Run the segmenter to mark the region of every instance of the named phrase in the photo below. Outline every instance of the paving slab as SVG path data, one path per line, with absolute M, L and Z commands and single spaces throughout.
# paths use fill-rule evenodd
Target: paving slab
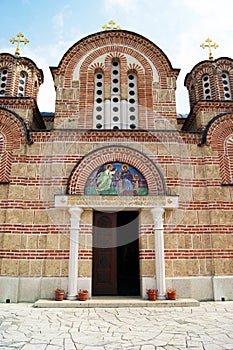
M 102 307 L 56 308 L 38 308 L 31 304 L 0 304 L 0 350 L 16 349 L 21 350 L 188 350 L 233 350 L 233 301 L 225 302 L 200 302 L 198 307 L 194 306 L 152 307 L 145 306 L 135 307 Z

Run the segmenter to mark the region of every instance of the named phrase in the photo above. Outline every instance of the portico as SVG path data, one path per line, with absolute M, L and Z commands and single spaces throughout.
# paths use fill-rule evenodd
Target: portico
M 145 296 L 146 288 L 150 288 L 152 283 L 158 290 L 158 299 L 165 299 L 166 286 L 165 281 L 164 243 L 163 235 L 164 233 L 163 218 L 165 210 L 172 210 L 178 207 L 178 196 L 142 196 L 138 197 L 128 196 L 91 196 L 69 195 L 55 195 L 55 208 L 66 208 L 69 210 L 70 218 L 70 248 L 69 265 L 68 288 L 68 300 L 75 300 L 77 297 L 77 291 L 80 287 L 80 281 L 83 288 L 91 290 L 92 278 L 80 278 L 78 275 L 79 245 L 80 223 L 82 213 L 86 210 L 96 210 L 106 212 L 122 211 L 123 210 L 137 210 L 141 213 L 148 211 L 152 214 L 154 226 L 155 266 L 155 278 L 149 280 L 140 273 L 140 285 L 141 297 Z

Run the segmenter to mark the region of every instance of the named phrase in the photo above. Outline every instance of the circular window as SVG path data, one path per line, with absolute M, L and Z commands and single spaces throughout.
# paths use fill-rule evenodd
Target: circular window
M 211 93 L 210 92 L 210 89 L 206 89 L 205 92 L 207 94 Z
M 134 112 L 135 110 L 135 108 L 134 107 L 130 107 L 129 110 L 130 112 Z
M 4 90 L 0 90 L 0 93 L 1 95 L 4 94 Z
M 135 84 L 134 86 L 134 83 L 130 82 L 132 83 L 129 83 L 129 87 L 132 88 L 134 88 Z
M 1 80 L 4 81 L 6 81 L 6 77 L 4 75 Z
M 19 86 L 19 90 L 22 91 L 24 90 L 23 87 Z
M 102 107 L 98 106 L 97 108 L 96 106 L 96 111 L 100 112 L 101 110 L 102 112 Z
M 113 66 L 116 66 L 114 67 L 118 66 L 118 61 L 114 61 L 112 62 Z
M 129 103 L 133 104 L 134 102 L 135 104 L 135 99 L 129 99 Z
M 135 120 L 135 116 L 134 115 L 130 115 L 130 117 L 129 117 L 131 121 L 134 121 Z
M 136 127 L 136 125 L 134 124 L 130 124 L 130 129 L 135 129 Z
M 226 93 L 225 96 L 226 98 L 230 98 L 230 94 L 228 93 Z
M 96 91 L 97 95 L 102 95 L 102 90 L 98 90 Z
M 2 83 L 1 86 L 3 88 L 5 88 L 6 84 L 4 83 Z
M 114 126 L 113 129 L 114 130 L 119 130 L 119 127 L 118 126 Z
M 98 74 L 96 75 L 97 79 L 102 79 L 102 74 Z
M 113 111 L 116 112 L 118 112 L 119 108 L 118 110 L 118 107 L 113 107 Z
M 24 83 L 25 85 L 24 79 L 23 81 L 22 79 L 18 82 L 23 85 Z
M 97 82 L 96 86 L 97 84 L 97 87 L 101 87 L 102 86 L 102 82 Z
M 223 80 L 223 84 L 226 85 L 229 83 L 225 80 Z
M 7 70 L 4 69 L 2 73 L 2 74 L 6 75 L 7 74 Z
M 206 95 L 206 100 L 210 100 L 211 98 L 211 96 L 209 94 L 207 97 Z
M 114 97 L 113 100 L 113 102 L 117 103 L 119 100 L 117 97 Z
M 114 115 L 113 120 L 114 122 L 118 122 L 119 121 L 119 117 L 115 116 Z
M 96 126 L 97 129 L 101 129 L 102 128 L 102 124 L 98 123 Z
M 18 97 L 23 97 L 23 94 L 22 93 L 18 93 Z
M 205 81 L 208 81 L 209 80 L 208 76 L 206 76 L 202 79 Z
M 116 79 L 113 79 L 113 83 L 116 84 L 119 82 L 118 79 L 114 78 Z
M 98 103 L 102 103 L 102 99 L 101 98 L 97 98 L 96 101 Z
M 120 90 L 116 87 L 114 87 L 113 90 L 114 93 L 116 93 Z
M 97 120 L 101 120 L 102 118 L 102 116 L 101 115 L 97 115 L 96 118 Z
M 118 74 L 118 70 L 113 70 L 113 74 L 116 75 Z
M 226 85 L 224 88 L 224 91 L 229 91 L 229 89 Z
M 205 88 L 209 87 L 209 83 L 205 83 L 204 86 Z
M 20 76 L 21 78 L 25 78 L 25 74 L 22 72 L 21 71 Z
M 129 80 L 134 80 L 134 75 L 130 74 L 128 77 Z
M 222 78 L 226 79 L 227 77 L 225 73 L 223 73 L 222 76 Z
M 135 93 L 134 91 L 130 91 L 129 94 L 130 95 L 132 96 L 136 94 Z

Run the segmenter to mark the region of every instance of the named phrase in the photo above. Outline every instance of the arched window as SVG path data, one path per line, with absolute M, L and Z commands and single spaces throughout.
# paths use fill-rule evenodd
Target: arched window
M 138 125 L 138 101 L 137 82 L 137 74 L 134 72 L 129 72 L 128 75 L 128 113 L 127 124 L 126 128 L 131 129 L 137 129 Z
M 205 100 L 210 100 L 212 99 L 211 90 L 210 84 L 210 80 L 208 75 L 204 75 L 202 79 L 203 91 L 203 96 Z
M 99 70 L 95 72 L 94 81 L 94 105 L 93 120 L 93 124 L 94 128 L 99 129 L 104 129 L 105 122 L 104 117 L 104 76 L 103 71 Z
M 16 94 L 20 97 L 24 97 L 25 95 L 26 89 L 27 73 L 23 71 L 20 72 L 20 77 L 18 87 L 18 94 Z
M 228 74 L 224 72 L 223 74 L 222 72 L 222 85 L 223 83 L 224 96 L 225 100 L 231 100 L 231 92 L 230 87 L 229 78 Z
M 1 69 L 0 76 L 0 96 L 5 96 L 6 87 L 7 79 L 8 72 L 7 69 L 3 69 L 2 71 Z
M 129 71 L 127 75 L 127 94 L 126 96 L 121 93 L 121 66 L 119 58 L 113 58 L 111 63 L 110 82 L 110 92 L 108 85 L 105 91 L 104 85 L 105 83 L 104 74 L 101 69 L 97 69 L 94 75 L 94 99 L 93 122 L 93 127 L 99 130 L 110 129 L 114 130 L 125 129 L 133 130 L 138 128 L 138 79 L 136 71 Z M 105 96 L 105 92 L 108 91 L 108 96 Z

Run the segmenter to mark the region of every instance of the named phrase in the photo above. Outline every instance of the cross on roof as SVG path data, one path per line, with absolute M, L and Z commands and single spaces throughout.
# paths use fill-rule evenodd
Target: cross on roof
M 28 39 L 24 37 L 24 34 L 20 32 L 21 33 L 19 33 L 16 35 L 18 39 L 12 38 L 11 37 L 10 41 L 13 45 L 16 41 L 17 45 L 17 47 L 15 53 L 16 56 L 20 56 L 20 50 L 19 52 L 20 43 L 24 43 L 25 45 L 30 42 L 29 41 Z M 21 38 L 25 38 L 23 39 L 21 41 Z
M 202 47 L 204 50 L 207 47 L 209 50 L 209 59 L 212 60 L 214 59 L 211 49 L 212 48 L 216 48 L 214 49 L 218 48 L 219 45 L 215 43 L 214 44 L 210 38 L 207 38 L 204 43 L 203 43 L 199 46 Z
M 105 30 L 120 30 L 121 28 L 120 26 L 116 25 L 115 21 L 111 20 L 106 24 L 101 27 Z

